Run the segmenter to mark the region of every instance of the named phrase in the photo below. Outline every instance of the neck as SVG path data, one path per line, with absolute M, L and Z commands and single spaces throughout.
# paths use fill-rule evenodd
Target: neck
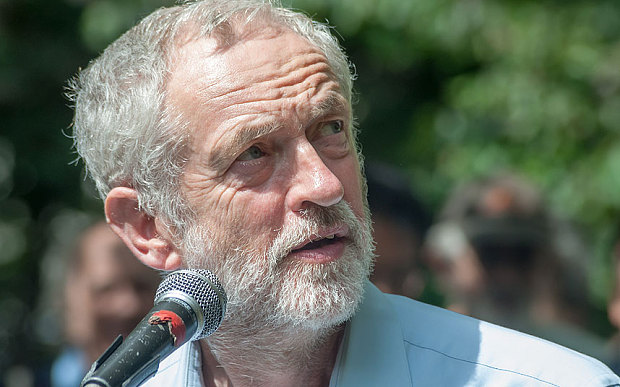
M 311 386 L 328 386 L 329 382 L 344 331 L 344 325 L 333 328 L 321 330 L 306 329 L 299 327 L 275 327 L 256 329 L 249 327 L 222 327 L 207 340 L 200 341 L 203 355 L 203 375 L 208 386 Z

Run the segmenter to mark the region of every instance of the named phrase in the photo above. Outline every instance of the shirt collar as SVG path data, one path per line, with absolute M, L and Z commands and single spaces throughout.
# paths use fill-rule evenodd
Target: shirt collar
M 402 331 L 398 317 L 387 297 L 368 281 L 366 284 L 364 298 L 358 310 L 347 326 L 336 364 L 331 379 L 330 386 L 335 387 L 374 385 L 384 385 L 388 382 L 395 386 L 412 385 L 404 344 Z

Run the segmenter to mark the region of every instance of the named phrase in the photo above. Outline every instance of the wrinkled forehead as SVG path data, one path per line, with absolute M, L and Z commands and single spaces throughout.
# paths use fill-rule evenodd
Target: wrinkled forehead
M 257 76 L 261 74 L 260 70 L 266 67 L 280 67 L 284 65 L 283 61 L 292 61 L 296 57 L 309 54 L 321 56 L 329 63 L 324 53 L 309 41 L 289 28 L 269 20 L 257 19 L 256 23 L 228 23 L 220 26 L 210 34 L 206 36 L 197 35 L 194 27 L 188 29 L 181 39 L 177 39 L 173 54 L 170 59 L 170 70 L 167 90 L 180 86 L 175 82 L 186 82 L 210 78 L 211 82 L 204 85 L 208 87 L 215 87 L 233 79 L 226 79 L 221 77 L 226 73 L 233 76 L 238 71 L 242 71 L 246 62 L 251 61 Z M 289 43 L 287 47 L 283 49 L 288 55 L 278 57 L 261 55 L 269 49 L 270 42 L 274 39 L 285 35 Z M 333 70 L 329 69 L 330 75 L 336 80 Z
M 234 44 L 223 47 L 217 39 L 210 37 L 189 40 L 179 47 L 169 75 L 166 90 L 167 104 L 177 111 L 178 115 L 187 119 L 201 117 L 211 113 L 210 123 L 215 124 L 222 117 L 223 109 L 230 114 L 234 104 L 240 109 L 247 108 L 261 99 L 268 104 L 284 99 L 291 99 L 295 94 L 308 89 L 315 89 L 321 85 L 329 84 L 349 112 L 349 103 L 341 93 L 338 79 L 334 74 L 324 53 L 305 38 L 282 26 L 267 24 L 256 26 L 248 26 L 248 31 L 241 31 L 236 35 L 244 38 L 236 40 Z M 283 101 L 281 107 L 287 106 Z

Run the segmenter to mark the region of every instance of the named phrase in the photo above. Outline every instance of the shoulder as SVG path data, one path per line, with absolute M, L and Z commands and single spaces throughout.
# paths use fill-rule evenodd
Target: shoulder
M 401 296 L 384 295 L 387 302 L 392 306 L 394 313 L 400 324 L 407 354 L 410 360 L 415 359 L 414 366 L 417 374 L 440 369 L 445 370 L 443 377 L 453 382 L 459 380 L 463 386 L 469 383 L 478 384 L 503 384 L 509 381 L 527 385 L 553 385 L 606 386 L 620 384 L 620 379 L 599 361 L 545 340 L 468 317 L 440 308 L 421 303 Z
M 88 370 L 89 365 L 87 363 L 86 357 L 83 352 L 76 348 L 64 348 L 62 353 L 55 359 L 51 367 L 51 384 L 54 386 L 75 386 L 80 384 L 80 382 Z

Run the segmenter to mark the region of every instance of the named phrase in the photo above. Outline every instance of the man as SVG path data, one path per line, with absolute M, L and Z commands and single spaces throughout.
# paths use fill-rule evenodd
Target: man
M 602 339 L 588 331 L 591 308 L 587 301 L 587 284 L 584 265 L 558 248 L 558 240 L 569 240 L 578 245 L 577 236 L 569 234 L 549 208 L 536 186 L 521 176 L 506 171 L 472 179 L 454 190 L 444 204 L 438 221 L 431 230 L 425 247 L 446 298 L 446 308 L 480 319 L 547 339 L 609 363 L 610 356 Z
M 150 385 L 362 386 L 427 384 L 458 385 L 469 383 L 570 383 L 612 385 L 620 380 L 596 361 L 543 342 L 403 298 L 384 295 L 367 282 L 373 251 L 351 110 L 351 76 L 348 62 L 327 27 L 312 23 L 306 16 L 259 1 L 211 0 L 157 11 L 116 41 L 73 82 L 75 144 L 105 200 L 105 211 L 110 225 L 141 261 L 157 269 L 172 270 L 184 267 L 210 268 L 221 280 L 229 299 L 227 314 L 219 330 L 207 339 L 184 346 L 165 360 Z
M 85 229 L 79 237 L 66 274 L 64 293 L 64 310 L 66 339 L 69 346 L 53 364 L 51 376 L 52 386 L 77 386 L 90 366 L 116 338 L 120 334 L 127 336 L 150 309 L 154 295 L 161 278 L 156 271 L 131 258 L 132 254 L 118 237 L 110 229 L 102 220 Z

